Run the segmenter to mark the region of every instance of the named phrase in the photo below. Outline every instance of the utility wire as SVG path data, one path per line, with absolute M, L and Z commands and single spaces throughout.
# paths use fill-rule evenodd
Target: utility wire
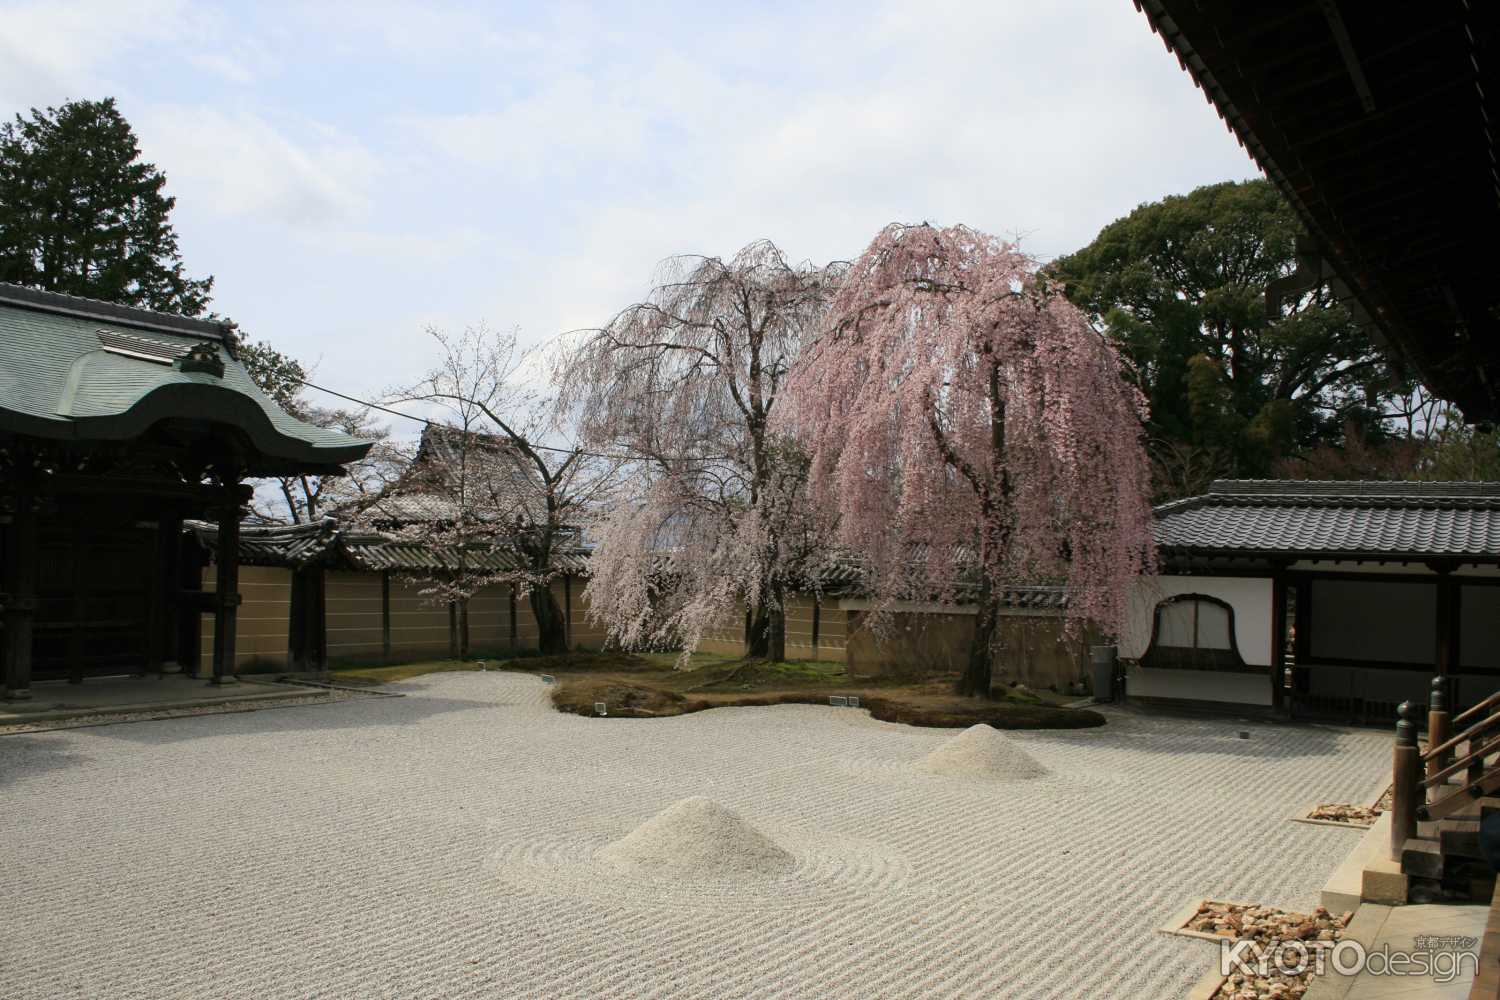
M 293 380 L 304 387 L 328 394 L 364 407 L 420 423 L 428 427 L 437 427 L 447 429 L 446 425 L 352 396 L 295 377 Z M 586 457 L 592 457 L 617 462 L 632 462 L 641 460 L 640 456 L 624 456 L 593 452 L 581 449 L 562 448 L 529 442 L 531 448 L 569 455 L 576 453 Z M 707 459 L 697 458 L 694 460 L 703 461 Z

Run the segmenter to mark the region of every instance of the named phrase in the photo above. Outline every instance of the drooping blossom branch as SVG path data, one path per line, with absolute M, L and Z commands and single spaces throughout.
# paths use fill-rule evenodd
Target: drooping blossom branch
M 967 227 L 886 227 L 853 265 L 829 312 L 823 334 L 800 361 L 789 384 L 793 405 L 780 415 L 804 442 L 812 461 L 810 486 L 814 502 L 838 513 L 838 541 L 860 557 L 879 610 L 908 599 L 977 603 L 975 639 L 960 691 L 987 695 L 998 636 L 999 607 L 1006 586 L 1064 581 L 1070 590 L 1068 614 L 1114 632 L 1124 619 L 1127 585 L 1152 562 L 1149 466 L 1142 446 L 1143 397 L 1123 378 L 1121 358 L 1058 291 L 1037 278 L 1037 265 L 1014 245 Z
M 690 653 L 708 630 L 721 626 L 742 605 L 749 609 L 746 638 L 751 655 L 783 657 L 782 595 L 808 559 L 827 549 L 808 542 L 818 520 L 804 508 L 806 463 L 795 445 L 770 427 L 793 363 L 819 325 L 841 269 L 790 264 L 774 245 L 757 241 L 731 259 L 680 257 L 666 262 L 648 299 L 623 310 L 602 329 L 588 333 L 556 370 L 567 408 L 577 414 L 585 443 L 631 457 L 632 498 L 596 524 L 588 597 L 590 612 L 606 625 L 613 639 L 624 646 L 679 645 Z

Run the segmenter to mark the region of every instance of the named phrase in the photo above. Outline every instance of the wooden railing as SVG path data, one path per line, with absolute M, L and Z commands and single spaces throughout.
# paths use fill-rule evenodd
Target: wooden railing
M 1433 678 L 1427 724 L 1428 738 L 1425 752 L 1417 744 L 1416 707 L 1405 701 L 1398 708 L 1397 736 L 1393 756 L 1390 851 L 1392 859 L 1399 859 L 1405 842 L 1416 834 L 1418 822 L 1442 819 L 1472 806 L 1476 800 L 1500 789 L 1500 743 L 1500 691 L 1452 718 L 1447 711 L 1446 678 Z M 1459 782 L 1450 780 L 1461 774 Z

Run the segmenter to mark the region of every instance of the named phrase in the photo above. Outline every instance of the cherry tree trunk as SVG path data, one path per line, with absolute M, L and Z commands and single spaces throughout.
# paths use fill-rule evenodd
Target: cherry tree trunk
M 967 666 L 957 683 L 957 693 L 964 696 L 991 697 L 992 664 L 999 623 L 998 607 L 989 580 L 985 579 L 981 586 L 976 614 L 974 633 Z
M 746 634 L 745 638 L 746 656 L 752 658 L 761 658 L 779 662 L 785 660 L 785 617 L 779 598 L 774 610 L 769 602 L 763 603 L 747 614 Z
M 528 599 L 538 627 L 538 651 L 544 655 L 556 655 L 568 652 L 567 630 L 565 616 L 549 585 L 534 585 L 530 588 Z
M 753 658 L 767 658 L 769 651 L 770 629 L 768 607 L 764 604 L 760 604 L 746 612 L 745 641 L 746 656 Z

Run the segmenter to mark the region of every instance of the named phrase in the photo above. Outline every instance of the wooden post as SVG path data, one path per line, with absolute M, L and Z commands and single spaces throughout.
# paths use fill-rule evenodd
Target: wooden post
M 288 669 L 294 672 L 301 672 L 307 669 L 308 651 L 307 622 L 308 618 L 306 607 L 308 598 L 305 569 L 294 567 L 290 574 L 288 628 Z
M 816 661 L 819 656 L 821 617 L 821 600 L 819 595 L 815 593 L 813 597 L 811 633 L 812 658 Z
M 1286 579 L 1284 571 L 1278 566 L 1272 578 L 1271 668 L 1272 706 L 1291 715 L 1291 692 L 1285 691 L 1284 677 L 1286 636 Z
M 1435 676 L 1432 681 L 1429 702 L 1428 725 L 1428 748 L 1437 747 L 1451 736 L 1450 720 L 1445 689 L 1447 682 L 1443 676 Z M 1445 767 L 1450 757 L 1450 753 L 1441 753 L 1428 760 L 1426 766 L 1426 774 L 1429 780 Z M 1434 786 L 1428 790 L 1429 798 L 1435 799 L 1439 796 L 1440 786 Z
M 573 646 L 573 625 L 571 590 L 571 576 L 567 574 L 563 575 L 564 586 L 564 609 L 565 643 L 567 649 L 572 650 Z
M 1421 784 L 1421 763 L 1417 740 L 1417 729 L 1412 720 L 1414 708 L 1408 700 L 1398 706 L 1399 719 L 1393 753 L 1390 858 L 1400 860 L 1405 842 L 1415 836 L 1417 827 L 1417 808 L 1423 804 Z
M 177 660 L 185 674 L 196 679 L 200 675 L 202 614 L 204 610 L 202 583 L 204 564 L 204 552 L 196 540 L 185 536 L 179 540 L 178 576 Z
M 518 606 L 515 583 L 510 583 L 509 588 L 508 602 L 509 620 L 509 639 L 511 651 L 515 650 L 518 640 Z
M 25 484 L 19 484 L 13 494 L 14 509 L 5 556 L 4 641 L 4 697 L 9 700 L 25 700 L 31 697 L 30 686 L 32 671 L 32 641 L 39 567 L 38 530 L 35 496 Z
M 71 596 L 70 607 L 72 626 L 68 631 L 65 643 L 69 684 L 81 685 L 84 678 L 83 661 L 85 653 L 85 630 L 83 623 L 86 617 L 86 594 L 92 579 L 85 571 L 85 556 L 90 547 L 85 520 L 79 517 L 72 525 L 69 534 L 69 544 L 71 580 L 70 591 Z
M 309 569 L 313 594 L 309 609 L 308 631 L 312 642 L 312 658 L 315 670 L 322 675 L 328 672 L 328 661 L 326 589 L 325 571 L 322 565 L 315 565 Z
M 178 673 L 182 669 L 177 652 L 177 637 L 179 633 L 180 595 L 180 560 L 182 548 L 182 519 L 178 513 L 163 514 L 158 523 L 157 584 L 159 592 L 159 619 L 156 624 L 158 669 L 161 673 Z
M 242 515 L 242 509 L 237 499 L 225 503 L 219 511 L 216 563 L 215 622 L 212 674 L 211 682 L 215 686 L 236 683 L 235 667 L 238 607 L 241 599 L 238 590 L 240 520 Z M 232 489 L 239 491 L 236 483 Z
M 456 602 L 450 600 L 447 605 L 449 616 L 449 659 L 455 660 L 459 659 L 458 614 Z
M 392 656 L 391 619 L 391 599 L 390 570 L 384 570 L 381 574 L 382 648 L 382 659 L 388 662 Z

